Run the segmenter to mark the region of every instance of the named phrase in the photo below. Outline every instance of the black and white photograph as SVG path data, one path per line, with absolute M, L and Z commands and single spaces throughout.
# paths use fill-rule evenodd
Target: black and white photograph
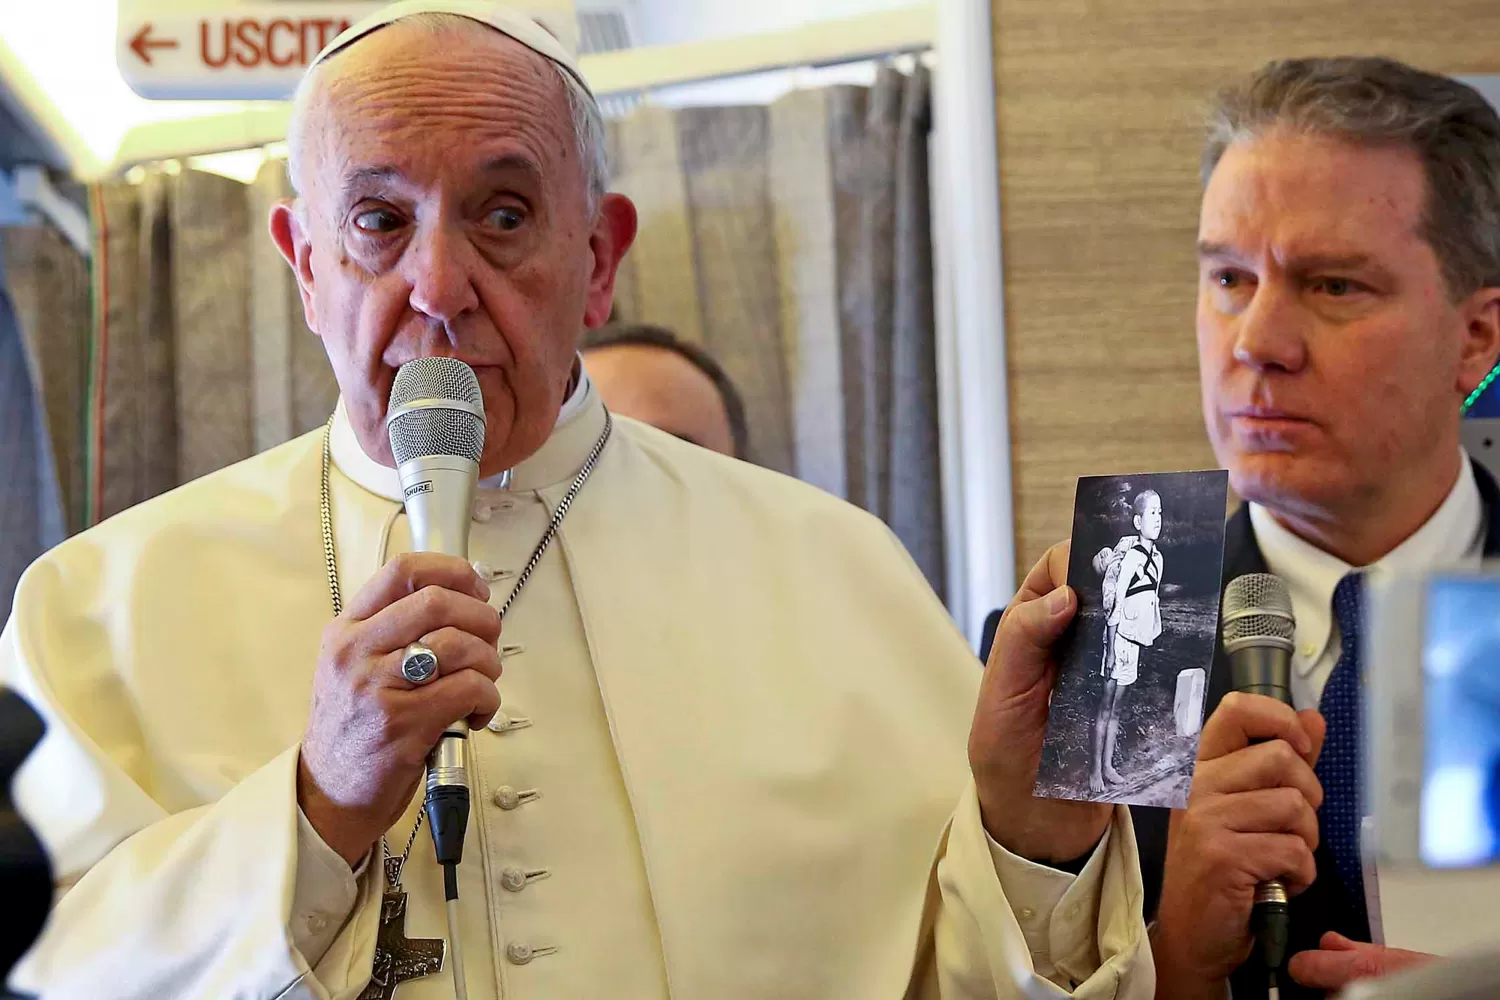
M 1068 580 L 1079 600 L 1078 614 L 1059 646 L 1059 667 L 1034 791 L 1043 797 L 1184 808 L 1195 764 L 1206 687 L 1217 637 L 1228 481 L 1224 470 L 1080 478 L 1076 492 Z

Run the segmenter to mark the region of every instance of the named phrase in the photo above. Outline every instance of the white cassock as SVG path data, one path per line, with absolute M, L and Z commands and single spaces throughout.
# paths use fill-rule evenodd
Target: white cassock
M 690 1000 L 1051 997 L 1148 998 L 1154 991 L 1133 833 L 1124 807 L 1079 878 L 1021 860 L 990 842 L 981 825 L 964 750 L 982 669 L 897 541 L 878 520 L 810 487 L 622 419 L 555 541 L 503 624 L 503 716 L 470 739 L 474 805 L 460 880 L 465 972 L 472 999 L 601 998 Z M 45 555 L 25 574 L 0 647 L 0 676 L 44 712 L 50 733 L 17 782 L 21 803 L 50 848 L 67 891 L 12 985 L 56 1000 L 358 997 L 371 971 L 383 885 L 377 862 L 353 875 L 297 810 L 295 773 L 322 631 L 332 616 L 318 518 L 321 430 L 124 512 Z M 479 490 L 470 553 L 501 602 L 603 427 L 605 411 L 585 379 L 544 448 L 517 468 L 509 491 Z M 395 473 L 365 457 L 341 411 L 334 425 L 332 499 L 339 572 L 346 599 L 410 542 Z M 408 937 L 445 935 L 441 876 L 423 831 L 406 872 Z M 397 1000 L 451 998 L 448 972 L 400 985 Z M 399 854 L 418 810 L 416 801 L 388 836 Z

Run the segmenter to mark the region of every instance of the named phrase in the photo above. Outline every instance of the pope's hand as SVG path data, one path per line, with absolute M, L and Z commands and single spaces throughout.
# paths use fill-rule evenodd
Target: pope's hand
M 501 704 L 495 684 L 502 670 L 497 645 L 501 630 L 499 613 L 487 604 L 489 588 L 461 558 L 431 553 L 407 553 L 390 561 L 324 630 L 307 726 L 302 741 L 298 780 L 298 805 L 324 841 L 354 867 L 405 810 L 423 777 L 425 758 L 447 725 L 465 718 L 473 728 L 483 727 Z M 417 688 L 400 673 L 404 649 L 418 641 L 433 650 L 439 661 L 439 676 Z
M 1070 544 L 1064 541 L 1051 547 L 1033 568 L 1006 609 L 998 627 L 982 683 L 969 743 L 969 757 L 976 783 L 983 822 L 991 837 L 1012 853 L 1036 861 L 1070 862 L 1092 851 L 1107 829 L 1113 810 L 1109 804 L 1040 799 L 1032 795 L 1057 667 L 1053 648 L 1076 613 L 1076 596 L 1065 584 Z

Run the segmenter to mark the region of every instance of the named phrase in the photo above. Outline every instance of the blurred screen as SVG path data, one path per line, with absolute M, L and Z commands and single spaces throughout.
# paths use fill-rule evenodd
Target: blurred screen
M 1424 864 L 1436 867 L 1474 867 L 1500 861 L 1500 577 L 1432 577 L 1425 603 L 1423 646 L 1423 783 L 1420 825 L 1420 850 Z

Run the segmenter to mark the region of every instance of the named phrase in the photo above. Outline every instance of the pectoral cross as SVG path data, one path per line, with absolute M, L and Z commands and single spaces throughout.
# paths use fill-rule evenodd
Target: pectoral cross
M 371 979 L 357 1000 L 393 1000 L 397 987 L 402 983 L 442 971 L 446 946 L 442 939 L 406 939 L 404 930 L 407 894 L 399 889 L 399 874 L 395 881 L 388 880 L 388 889 L 384 893 Z

